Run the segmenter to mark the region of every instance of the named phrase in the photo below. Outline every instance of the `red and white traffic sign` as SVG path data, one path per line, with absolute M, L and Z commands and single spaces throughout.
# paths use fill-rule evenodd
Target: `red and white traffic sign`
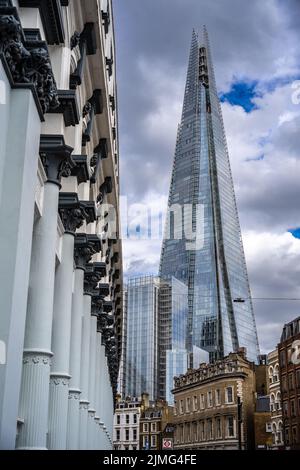
M 162 444 L 162 448 L 165 449 L 173 449 L 173 439 L 168 438 L 164 438 Z

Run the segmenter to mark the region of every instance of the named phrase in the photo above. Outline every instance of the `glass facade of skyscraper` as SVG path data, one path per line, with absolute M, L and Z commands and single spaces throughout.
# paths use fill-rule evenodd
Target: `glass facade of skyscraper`
M 188 319 L 186 343 L 190 353 L 195 346 L 209 352 L 211 362 L 241 347 L 246 347 L 248 358 L 256 362 L 259 352 L 257 335 L 241 235 L 221 110 L 216 87 L 207 33 L 205 29 L 200 43 L 195 32 L 193 34 L 181 122 L 179 127 L 169 197 L 169 215 L 162 250 L 160 268 L 160 276 L 168 281 L 173 276 L 188 285 Z M 185 228 L 189 224 L 202 243 L 191 248 Z M 236 302 L 240 297 L 244 302 Z
M 169 282 L 161 282 L 159 293 L 159 360 L 158 375 L 159 397 L 168 401 L 172 402 L 172 395 L 170 392 L 173 387 L 173 377 L 185 373 L 188 365 L 188 356 L 186 348 L 186 336 L 188 305 L 188 289 L 186 285 L 180 281 L 172 277 Z
M 159 278 L 151 276 L 143 277 L 129 280 L 127 286 L 127 298 L 126 355 L 125 372 L 126 376 L 125 385 L 125 395 L 133 397 L 139 397 L 145 392 L 149 393 L 150 400 L 156 400 L 158 391 L 157 380 L 158 348 L 158 310 Z

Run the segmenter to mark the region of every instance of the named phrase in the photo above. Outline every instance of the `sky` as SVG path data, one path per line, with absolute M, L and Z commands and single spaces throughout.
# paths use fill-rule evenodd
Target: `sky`
M 178 124 L 180 120 L 192 30 L 200 31 L 205 23 L 209 34 L 218 89 L 221 102 L 249 276 L 262 354 L 275 349 L 279 340 L 283 325 L 300 315 L 300 301 L 259 300 L 259 298 L 300 298 L 300 8 L 300 0 L 175 0 L 114 0 L 117 64 L 121 193 L 127 200 L 135 227 L 148 216 L 141 214 L 141 203 L 148 207 L 157 222 L 156 236 L 152 233 L 152 239 L 137 240 L 132 237 L 123 241 L 124 268 L 126 277 L 158 272 L 161 244 L 161 220 L 159 215 L 166 207 Z M 131 227 L 125 227 L 125 233 L 131 234 Z

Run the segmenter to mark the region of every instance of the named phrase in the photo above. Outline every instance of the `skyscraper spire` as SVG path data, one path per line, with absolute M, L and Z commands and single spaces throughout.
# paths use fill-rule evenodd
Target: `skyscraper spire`
M 188 284 L 189 308 L 187 327 L 187 347 L 191 353 L 195 347 L 208 351 L 211 362 L 241 347 L 246 347 L 249 359 L 256 361 L 259 354 L 258 342 L 236 204 L 221 110 L 217 92 L 207 30 L 203 25 L 200 44 L 195 30 L 193 30 L 181 122 L 177 139 L 169 197 L 169 216 L 165 238 L 163 242 L 160 267 L 160 276 L 168 279 L 172 276 Z M 179 236 L 189 222 L 193 231 L 204 241 L 202 245 L 192 249 L 188 235 Z M 204 214 L 204 223 L 199 225 L 196 214 Z M 178 205 L 182 210 L 182 219 L 178 218 Z M 235 303 L 236 298 L 246 299 L 244 303 Z M 177 217 L 173 216 L 176 205 Z M 171 233 L 171 239 L 166 236 Z

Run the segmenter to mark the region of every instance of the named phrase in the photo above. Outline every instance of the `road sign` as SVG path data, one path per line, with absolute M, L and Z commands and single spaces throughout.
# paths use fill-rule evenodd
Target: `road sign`
M 162 448 L 165 449 L 173 449 L 173 439 L 169 438 L 164 438 L 162 444 Z

